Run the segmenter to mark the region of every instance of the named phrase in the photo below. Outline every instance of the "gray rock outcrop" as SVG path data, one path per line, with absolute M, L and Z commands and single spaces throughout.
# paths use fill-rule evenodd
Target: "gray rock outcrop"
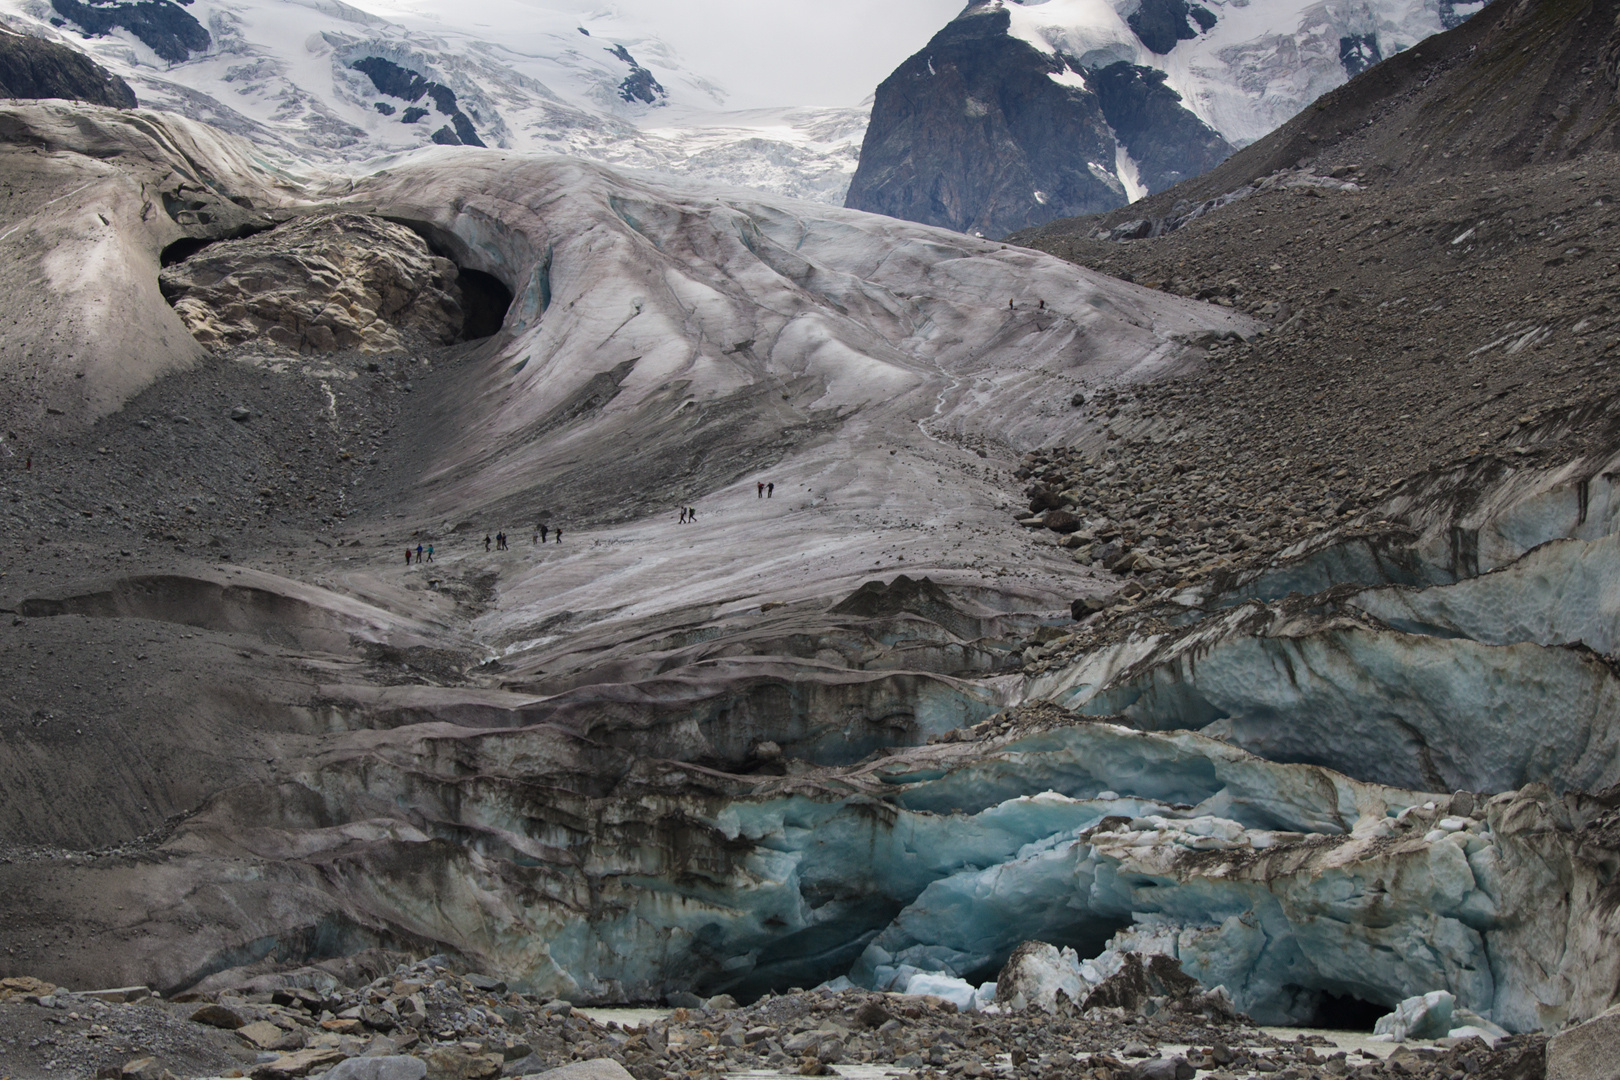
M 436 344 L 451 344 L 459 334 L 463 317 L 455 263 L 432 254 L 423 240 L 406 227 L 361 214 L 328 213 L 297 220 L 255 237 L 217 243 L 190 259 L 162 271 L 161 288 L 195 339 L 215 349 L 262 339 L 306 354 L 350 350 L 377 352 L 398 350 L 411 335 Z
M 1620 1080 L 1620 1005 L 1590 1020 L 1551 1038 L 1546 1047 L 1546 1080 Z

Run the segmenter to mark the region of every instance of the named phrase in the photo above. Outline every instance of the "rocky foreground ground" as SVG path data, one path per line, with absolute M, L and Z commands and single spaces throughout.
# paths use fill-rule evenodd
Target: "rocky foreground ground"
M 429 1080 L 489 1080 L 539 1074 L 574 1062 L 612 1060 L 638 1080 L 711 1078 L 760 1071 L 784 1075 L 827 1076 L 874 1068 L 899 1080 L 997 1077 L 1048 1080 L 1258 1080 L 1335 1080 L 1346 1076 L 1424 1080 L 1539 1080 L 1546 1075 L 1545 1035 L 1512 1036 L 1490 1045 L 1476 1037 L 1345 1052 L 1317 1032 L 1279 1039 L 1221 1005 L 1222 998 L 1167 984 L 1136 969 L 1099 987 L 1078 1007 L 1059 997 L 1056 1012 L 962 1012 L 942 997 L 821 990 L 769 995 L 744 1008 L 725 996 L 669 1010 L 587 1014 L 566 1002 L 512 992 L 497 978 L 455 972 L 441 956 L 398 965 L 375 953 L 215 992 L 190 992 L 167 1001 L 141 987 L 76 993 L 30 977 L 0 980 L 0 1074 L 12 1079 L 102 1077 L 132 1080 L 201 1077 L 250 1077 L 261 1080 L 322 1076 L 352 1058 L 415 1058 Z M 333 1077 L 365 1075 L 348 1066 Z M 396 1076 L 420 1076 L 407 1065 Z

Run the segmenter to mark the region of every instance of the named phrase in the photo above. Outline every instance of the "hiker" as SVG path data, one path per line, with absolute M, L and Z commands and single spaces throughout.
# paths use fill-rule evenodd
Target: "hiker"
M 543 543 L 547 542 L 547 538 L 549 526 L 546 524 L 540 524 L 540 542 Z
M 772 482 L 767 484 L 767 498 L 772 497 L 774 492 L 774 482 Z
M 688 508 L 688 523 L 695 522 L 696 513 L 695 508 Z
M 486 534 L 484 542 L 486 552 L 490 552 L 492 540 L 490 536 Z
M 679 523 L 685 523 L 687 519 L 687 509 L 683 506 L 680 511 Z
M 426 558 L 428 562 L 434 561 L 434 549 L 432 544 L 429 544 L 426 549 Z
M 1009 299 L 1009 310 L 1015 310 L 1015 303 L 1013 299 Z
M 417 564 L 421 564 L 423 560 L 424 550 L 423 546 L 419 543 L 416 548 L 416 560 Z
M 539 532 L 534 532 L 532 537 L 531 546 L 537 546 L 539 542 Z
M 1043 298 L 1039 302 L 1039 310 L 1044 311 L 1046 306 Z
M 412 550 L 407 546 L 405 553 L 406 566 L 410 566 L 412 561 Z
M 561 544 L 562 530 L 559 526 L 555 530 L 555 543 Z
M 765 483 L 763 482 L 759 482 L 757 486 L 758 488 L 758 497 L 762 499 L 764 495 Z

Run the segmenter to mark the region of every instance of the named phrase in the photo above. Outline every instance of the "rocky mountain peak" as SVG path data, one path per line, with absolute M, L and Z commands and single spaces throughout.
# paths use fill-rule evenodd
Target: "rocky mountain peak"
M 1062 217 L 1066 206 L 1120 205 L 1210 170 L 1234 150 L 1269 132 L 1321 94 L 1465 18 L 1472 8 L 1449 5 L 1442 11 L 1411 0 L 1383 0 L 1374 8 L 1327 9 L 1290 0 L 1254 0 L 1265 12 L 1265 20 L 1183 0 L 1148 0 L 1120 12 L 1105 4 L 986 0 L 973 4 L 880 88 L 847 205 L 927 222 L 990 232 L 1014 220 L 1034 224 Z M 976 70 L 972 94 L 941 80 L 935 96 L 903 94 L 897 79 L 923 85 L 928 54 L 961 66 L 968 39 L 975 41 Z M 1039 135 L 1049 116 L 1069 115 L 1103 123 L 1108 135 L 1093 141 Z M 987 151 L 982 130 L 991 100 L 999 102 Z M 1042 75 L 1078 92 L 1067 95 L 1039 84 Z M 1074 176 L 1062 199 L 1051 197 L 1062 176 Z M 930 199 L 930 188 L 950 188 L 951 200 Z M 994 44 L 997 33 L 1029 48 Z
M 1068 213 L 1093 213 L 1124 204 L 1143 190 L 1157 190 L 1210 167 L 1230 153 L 1230 145 L 1189 111 L 1159 72 L 1122 62 L 1089 71 L 1065 54 L 1041 47 L 1011 32 L 1014 20 L 1007 4 L 996 2 L 971 6 L 880 85 L 846 206 L 992 236 Z
M 136 96 L 125 81 L 105 69 L 83 54 L 61 44 L 0 28 L 0 97 L 19 98 L 61 98 L 117 108 L 134 108 L 137 104 Z

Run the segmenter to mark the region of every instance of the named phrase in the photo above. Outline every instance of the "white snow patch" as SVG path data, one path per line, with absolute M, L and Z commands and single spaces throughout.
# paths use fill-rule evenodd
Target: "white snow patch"
M 1116 148 L 1115 171 L 1118 178 L 1125 189 L 1129 201 L 1133 203 L 1145 197 L 1149 192 L 1141 180 L 1139 167 L 1123 143 L 1116 138 Z
M 1065 67 L 1064 71 L 1049 73 L 1048 77 L 1055 83 L 1088 92 L 1090 88 L 1083 73 Z

